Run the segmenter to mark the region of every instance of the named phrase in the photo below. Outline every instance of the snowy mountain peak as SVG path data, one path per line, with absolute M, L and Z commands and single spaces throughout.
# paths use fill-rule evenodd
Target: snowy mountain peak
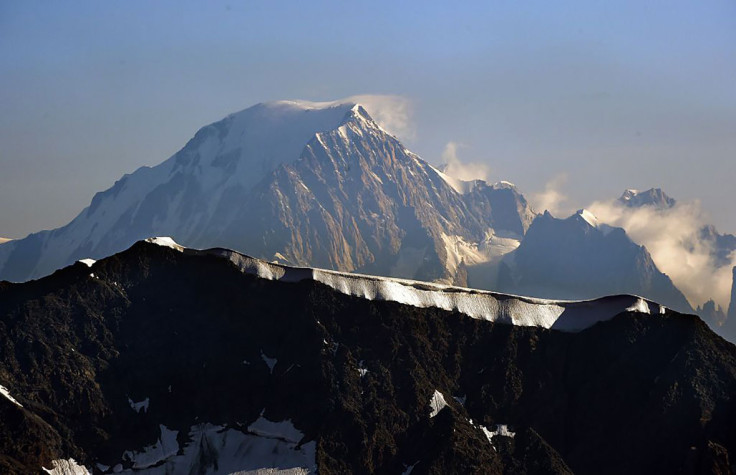
M 628 207 L 632 207 L 636 208 L 646 206 L 651 206 L 657 209 L 666 209 L 671 208 L 676 204 L 676 200 L 670 197 L 659 188 L 652 188 L 645 191 L 641 191 L 633 189 L 626 189 L 618 201 L 621 204 Z
M 310 110 L 321 110 L 333 108 L 351 108 L 356 105 L 356 103 L 348 100 L 326 101 L 311 101 L 296 99 L 291 100 L 284 100 L 268 101 L 260 103 L 252 107 L 262 107 L 268 109 L 283 110 L 287 109 Z M 244 110 L 249 110 L 249 108 Z
M 633 189 L 626 189 L 620 198 L 620 200 L 625 201 L 629 201 L 639 193 L 639 190 Z
M 498 182 L 497 182 L 492 185 L 493 189 L 512 189 L 516 190 L 516 185 L 510 182 L 506 181 L 500 181 Z

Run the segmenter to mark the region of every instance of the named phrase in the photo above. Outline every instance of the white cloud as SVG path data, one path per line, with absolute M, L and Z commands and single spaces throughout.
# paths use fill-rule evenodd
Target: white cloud
M 624 228 L 629 236 L 636 242 L 646 246 L 658 268 L 669 276 L 694 307 L 712 299 L 726 311 L 729 304 L 732 279 L 732 268 L 736 263 L 736 258 L 732 255 L 730 264 L 719 266 L 712 257 L 712 243 L 699 237 L 699 231 L 706 222 L 706 218 L 698 202 L 690 203 L 677 203 L 672 209 L 658 210 L 652 207 L 632 208 L 621 206 L 612 200 L 604 202 L 595 202 L 588 207 L 602 222 Z
M 478 179 L 488 181 L 490 174 L 490 167 L 482 163 L 462 163 L 457 154 L 458 149 L 464 146 L 459 143 L 451 141 L 446 144 L 446 145 L 441 157 L 444 165 L 443 172 L 449 176 L 455 178 L 465 181 L 477 180 Z
M 416 134 L 415 126 L 412 118 L 413 114 L 413 110 L 411 102 L 408 98 L 397 95 L 366 94 L 351 96 L 339 102 L 353 102 L 361 104 L 376 122 L 385 130 L 402 140 L 410 140 L 414 138 Z
M 566 183 L 568 178 L 566 173 L 562 173 L 557 175 L 547 182 L 544 191 L 536 193 L 530 194 L 530 202 L 533 208 L 540 213 L 546 210 L 556 216 L 565 216 L 570 214 L 573 210 L 569 209 L 564 204 L 568 201 L 568 197 L 560 191 Z

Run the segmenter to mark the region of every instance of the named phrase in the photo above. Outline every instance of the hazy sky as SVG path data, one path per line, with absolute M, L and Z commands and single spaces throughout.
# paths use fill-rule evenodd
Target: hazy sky
M 140 166 L 158 164 L 180 149 L 198 128 L 261 101 L 280 99 L 331 100 L 358 94 L 400 95 L 409 105 L 411 124 L 400 131 L 407 146 L 434 165 L 451 152 L 495 180 L 510 180 L 529 196 L 558 187 L 569 209 L 617 196 L 626 188 L 661 187 L 679 200 L 700 200 L 721 232 L 736 232 L 736 216 L 732 206 L 736 193 L 736 1 L 710 1 L 522 2 L 510 1 L 447 3 L 413 2 L 44 2 L 0 0 L 0 236 L 22 237 L 31 232 L 64 225 L 88 204 L 94 194 Z

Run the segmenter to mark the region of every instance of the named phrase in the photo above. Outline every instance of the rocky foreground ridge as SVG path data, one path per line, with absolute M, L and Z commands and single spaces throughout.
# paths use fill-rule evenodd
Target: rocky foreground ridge
M 736 456 L 736 348 L 713 333 L 696 316 L 682 315 L 641 298 L 621 296 L 575 304 L 522 298 L 452 288 L 273 265 L 226 250 L 192 251 L 158 238 L 102 260 L 79 262 L 42 279 L 21 284 L 0 283 L 0 426 L 0 472 L 37 473 L 44 467 L 57 473 L 225 473 L 272 468 L 301 473 L 730 473 Z M 435 307 L 435 302 L 459 302 L 466 298 L 507 303 L 475 313 L 462 306 Z M 585 325 L 553 329 L 570 305 L 583 311 L 572 314 Z M 423 294 L 426 300 L 399 303 Z

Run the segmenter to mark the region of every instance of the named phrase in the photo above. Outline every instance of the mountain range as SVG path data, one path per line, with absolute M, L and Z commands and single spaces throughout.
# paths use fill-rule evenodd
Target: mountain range
M 693 227 L 696 231 L 686 236 L 677 244 L 685 253 L 705 249 L 706 255 L 697 255 L 694 260 L 700 260 L 707 259 L 707 272 L 714 273 L 720 273 L 725 269 L 730 279 L 731 295 L 730 304 L 723 307 L 715 302 L 713 298 L 697 306 L 695 312 L 702 317 L 723 336 L 732 341 L 736 341 L 736 319 L 729 319 L 731 314 L 736 311 L 736 301 L 733 297 L 736 293 L 736 282 L 732 277 L 736 255 L 736 236 L 729 234 L 720 234 L 714 225 L 691 222 L 680 222 L 681 218 L 677 217 L 674 221 L 678 226 Z M 668 213 L 677 213 L 678 202 L 659 189 L 655 188 L 646 191 L 628 190 L 617 200 L 616 204 L 629 209 L 652 211 L 658 216 L 667 218 Z
M 701 320 L 635 296 L 621 295 L 580 302 L 541 300 L 421 282 L 285 266 L 220 248 L 198 251 L 182 247 L 168 237 L 138 242 L 126 251 L 98 261 L 85 259 L 44 278 L 20 284 L 0 282 L 0 469 L 4 473 L 86 474 L 91 473 L 405 473 L 728 473 L 732 471 L 736 442 L 736 347 L 714 334 Z
M 465 194 L 458 193 L 441 173 L 406 149 L 399 141 L 380 128 L 358 104 L 279 102 L 254 106 L 200 130 L 180 152 L 156 167 L 140 169 L 94 197 L 90 206 L 65 227 L 35 234 L 0 247 L 0 278 L 16 281 L 39 277 L 81 258 L 96 258 L 120 251 L 136 241 L 154 235 L 171 235 L 192 248 L 219 245 L 243 250 L 262 257 L 300 265 L 313 265 L 348 271 L 365 271 L 411 278 L 454 280 L 461 262 L 482 258 L 475 243 L 492 244 L 497 234 L 520 239 L 535 215 L 513 186 L 470 183 Z
M 190 248 L 225 247 L 281 263 L 438 282 L 540 297 L 569 298 L 592 298 L 627 292 L 647 297 L 684 313 L 696 311 L 668 276 L 660 271 L 646 248 L 632 241 L 623 230 L 601 223 L 585 209 L 564 220 L 536 212 L 512 183 L 458 180 L 429 165 L 376 123 L 361 105 L 350 102 L 315 103 L 300 101 L 281 101 L 255 105 L 201 129 L 179 152 L 155 167 L 143 167 L 117 181 L 110 189 L 96 194 L 88 207 L 66 226 L 0 245 L 0 278 L 18 282 L 41 277 L 83 258 L 100 258 L 123 250 L 138 240 L 157 235 L 169 235 Z M 621 206 L 670 208 L 676 202 L 659 189 L 642 192 L 627 190 L 619 201 Z M 704 226 L 701 238 L 713 242 L 714 256 L 725 266 L 736 247 L 736 238 Z M 697 312 L 719 331 L 728 312 L 707 301 Z

